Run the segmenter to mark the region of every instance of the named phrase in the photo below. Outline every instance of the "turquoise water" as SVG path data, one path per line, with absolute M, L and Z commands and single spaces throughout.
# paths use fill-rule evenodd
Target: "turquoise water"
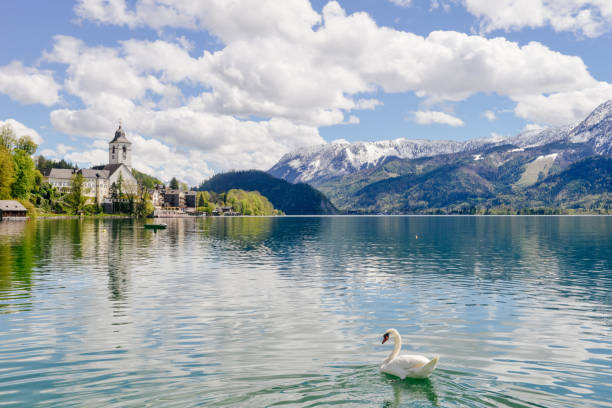
M 32 406 L 51 407 L 94 406 L 117 407 L 265 406 L 494 407 L 612 407 L 612 217 L 281 217 L 255 218 L 171 219 L 167 230 L 154 233 L 133 220 L 47 220 L 0 223 L 0 406 Z M 382 333 L 392 326 L 403 334 L 404 352 L 441 356 L 438 368 L 429 380 L 401 380 L 379 373 L 378 366 L 393 347 L 380 344 Z

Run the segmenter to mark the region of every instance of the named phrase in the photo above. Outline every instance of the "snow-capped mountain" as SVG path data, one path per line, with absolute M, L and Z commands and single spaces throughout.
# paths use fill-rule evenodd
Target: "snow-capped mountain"
M 454 141 L 440 141 L 398 139 L 385 141 L 348 143 L 341 144 L 337 143 L 309 147 L 298 149 L 283 156 L 278 163 L 268 171 L 271 175 L 293 182 L 303 182 L 317 184 L 323 181 L 348 174 L 377 165 L 388 157 L 415 158 L 473 150 L 485 145 L 494 143 L 500 139 L 483 139 L 460 142 Z
M 511 144 L 521 148 L 528 148 L 540 146 L 555 142 L 582 143 L 591 143 L 595 154 L 607 155 L 612 154 L 612 99 L 598 107 L 580 123 L 559 127 L 525 131 L 516 136 L 505 138 L 501 137 L 469 140 L 461 142 L 455 141 L 440 141 L 400 139 L 384 141 L 348 143 L 335 143 L 298 149 L 285 155 L 268 171 L 271 175 L 293 182 L 303 182 L 318 185 L 323 182 L 378 165 L 389 157 L 394 157 L 410 159 L 477 150 L 484 147 L 505 144 Z

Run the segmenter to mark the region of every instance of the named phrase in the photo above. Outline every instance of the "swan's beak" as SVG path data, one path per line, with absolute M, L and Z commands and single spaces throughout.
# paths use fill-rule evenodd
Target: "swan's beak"
M 389 339 L 389 335 L 390 334 L 386 333 L 383 335 L 382 344 L 383 344 Z

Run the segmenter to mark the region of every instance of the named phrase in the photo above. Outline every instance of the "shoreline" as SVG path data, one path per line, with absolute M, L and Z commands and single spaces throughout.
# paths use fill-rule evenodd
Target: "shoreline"
M 220 216 L 209 216 L 155 217 L 139 218 L 145 220 L 150 219 L 154 220 L 157 219 L 161 220 L 166 219 L 221 219 L 244 218 L 281 218 L 285 217 L 298 218 L 328 218 L 337 217 L 341 218 L 362 217 L 366 218 L 385 217 L 393 217 L 397 218 L 404 217 L 589 217 L 612 216 L 612 214 L 582 213 L 580 214 L 304 214 L 282 215 L 256 215 Z M 43 216 L 31 217 L 21 220 L 4 220 L 7 221 L 24 221 L 42 219 L 46 220 L 61 219 L 65 220 L 72 219 L 140 219 L 129 215 L 106 215 L 102 216 L 98 215 L 77 216 L 71 215 L 58 215 L 56 216 Z
M 93 218 L 101 218 L 99 219 L 108 218 L 122 219 L 133 218 L 137 218 L 127 215 L 85 215 L 81 216 L 75 215 L 64 215 L 61 214 L 57 215 L 44 215 L 33 217 L 27 217 L 34 220 L 39 219 L 70 219 Z

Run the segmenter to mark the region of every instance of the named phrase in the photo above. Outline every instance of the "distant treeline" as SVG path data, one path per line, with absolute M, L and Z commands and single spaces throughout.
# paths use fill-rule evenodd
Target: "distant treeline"
M 232 189 L 226 192 L 217 193 L 212 191 L 202 191 L 198 192 L 197 203 L 197 210 L 203 212 L 210 214 L 216 209 L 220 207 L 231 207 L 233 212 L 243 215 L 265 216 L 272 215 L 281 215 L 282 211 L 275 209 L 268 199 L 256 191 L 247 191 L 239 189 Z

